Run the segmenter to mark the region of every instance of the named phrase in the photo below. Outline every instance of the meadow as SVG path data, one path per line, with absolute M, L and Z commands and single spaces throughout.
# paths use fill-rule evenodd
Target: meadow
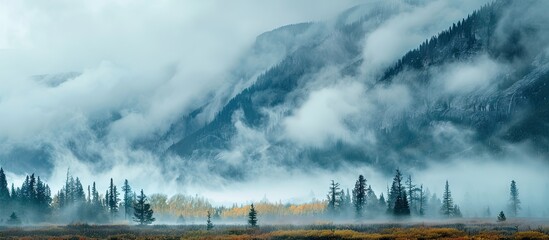
M 205 225 L 160 225 L 144 226 L 122 225 L 100 225 L 74 224 L 62 226 L 34 226 L 12 227 L 0 227 L 0 239 L 7 239 L 549 239 L 549 224 L 544 224 L 545 221 L 521 221 L 502 223 L 485 222 L 472 220 L 468 222 L 441 222 L 387 223 L 355 224 L 326 224 L 296 225 L 263 225 L 255 229 L 244 225 L 217 225 L 211 230 L 207 231 Z

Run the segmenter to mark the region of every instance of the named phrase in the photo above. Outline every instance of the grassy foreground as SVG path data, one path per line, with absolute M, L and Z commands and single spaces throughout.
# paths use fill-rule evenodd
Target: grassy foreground
M 337 225 L 317 225 L 299 226 L 289 225 L 263 226 L 257 229 L 251 229 L 244 226 L 217 226 L 214 230 L 206 231 L 204 226 L 199 225 L 183 226 L 161 225 L 142 227 L 123 225 L 97 225 L 77 224 L 79 225 L 28 227 L 14 228 L 0 227 L 0 239 L 7 239 L 545 239 L 549 240 L 549 227 L 539 226 L 533 230 L 528 226 L 493 224 L 451 224 L 435 225 L 417 224 L 413 225 L 391 224 Z

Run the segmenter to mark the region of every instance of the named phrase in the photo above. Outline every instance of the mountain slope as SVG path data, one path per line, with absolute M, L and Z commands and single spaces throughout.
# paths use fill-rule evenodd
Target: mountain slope
M 543 27 L 520 13 L 543 3 L 538 1 L 519 3 L 508 1 L 497 1 L 482 8 L 405 55 L 393 66 L 385 70 L 372 86 L 360 74 L 362 43 L 370 22 L 365 20 L 336 26 L 336 30 L 326 38 L 301 47 L 258 78 L 254 84 L 231 99 L 210 123 L 170 147 L 169 151 L 183 157 L 187 161 L 211 162 L 210 170 L 229 177 L 242 177 L 237 169 L 250 164 L 268 161 L 277 166 L 296 167 L 319 166 L 323 168 L 341 166 L 347 164 L 368 164 L 387 172 L 397 166 L 420 166 L 430 159 L 447 160 L 459 157 L 466 157 L 485 152 L 496 154 L 503 153 L 508 145 L 533 141 L 537 150 L 546 149 L 547 133 L 544 127 L 549 121 L 547 117 L 547 58 L 535 49 L 545 47 Z M 329 76 L 328 82 L 336 84 L 350 78 L 366 86 L 361 94 L 363 102 L 354 102 L 358 106 L 371 104 L 375 106 L 352 116 L 343 120 L 345 126 L 352 134 L 318 146 L 302 145 L 288 138 L 284 131 L 288 118 L 297 114 L 307 103 L 307 95 L 313 96 L 329 68 L 338 69 Z M 402 93 L 407 99 L 401 108 L 379 100 L 392 92 Z M 243 138 L 245 132 L 255 134 L 256 138 Z

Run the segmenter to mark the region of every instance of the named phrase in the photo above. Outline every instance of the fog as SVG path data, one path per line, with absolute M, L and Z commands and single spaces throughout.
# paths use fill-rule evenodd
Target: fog
M 311 0 L 264 2 L 244 1 L 165 1 L 152 3 L 145 1 L 106 1 L 74 2 L 57 0 L 47 4 L 24 1 L 3 1 L 0 10 L 0 126 L 0 151 L 3 157 L 18 148 L 39 149 L 45 146 L 51 151 L 52 167 L 45 170 L 28 163 L 20 164 L 11 162 L 9 166 L 31 166 L 30 168 L 6 169 L 8 181 L 20 187 L 26 173 L 41 172 L 54 193 L 63 186 L 68 170 L 88 185 L 95 181 L 102 194 L 111 176 L 119 187 L 127 178 L 134 189 L 143 189 L 147 193 L 202 195 L 216 206 L 257 202 L 265 198 L 275 202 L 303 203 L 325 199 L 331 179 L 340 183 L 343 189 L 352 189 L 359 174 L 363 174 L 377 195 L 386 193 L 393 176 L 375 166 L 403 162 L 401 170 L 440 198 L 443 192 L 444 182 L 448 180 L 456 203 L 466 217 L 481 216 L 487 206 L 495 213 L 505 209 L 508 202 L 510 180 L 518 181 L 524 216 L 547 217 L 549 212 L 544 200 L 549 196 L 549 181 L 545 175 L 549 168 L 544 156 L 532 149 L 529 142 L 506 145 L 503 155 L 483 150 L 473 128 L 444 121 L 433 122 L 425 134 L 440 148 L 455 148 L 446 159 L 434 159 L 426 154 L 421 164 L 407 163 L 405 157 L 425 154 L 413 149 L 396 150 L 384 148 L 379 129 L 389 129 L 404 118 L 425 113 L 435 103 L 455 96 L 454 104 L 467 101 L 468 97 L 496 92 L 504 79 L 525 64 L 521 60 L 505 61 L 485 55 L 476 56 L 468 61 L 445 64 L 428 69 L 430 85 L 420 90 L 406 80 L 424 72 L 412 72 L 395 76 L 391 85 L 374 85 L 386 68 L 391 66 L 408 51 L 470 14 L 489 1 L 358 1 L 315 1 Z M 195 124 L 201 126 L 211 121 L 231 97 L 253 84 L 257 77 L 299 47 L 300 42 L 319 36 L 331 40 L 322 43 L 328 54 L 338 55 L 338 35 L 333 33 L 337 15 L 357 4 L 365 4 L 354 13 L 360 16 L 372 6 L 387 4 L 390 15 L 363 22 L 368 29 L 360 42 L 362 63 L 356 76 L 342 76 L 345 65 L 333 64 L 306 76 L 310 80 L 291 93 L 283 105 L 262 109 L 269 119 L 265 129 L 248 126 L 241 111 L 231 116 L 236 132 L 225 149 L 209 159 L 164 155 L 164 149 L 179 138 L 162 139 L 172 126 L 197 108 L 204 107 Z M 337 167 L 327 167 L 304 160 L 298 152 L 303 149 L 321 149 L 339 142 L 362 148 L 376 158 L 376 162 L 359 163 L 338 159 L 332 160 Z M 291 47 L 268 46 L 255 55 L 250 53 L 257 36 L 282 26 L 303 22 L 325 23 L 297 35 L 281 36 Z M 496 41 L 503 42 L 512 30 L 530 26 L 539 27 L 548 20 L 539 11 L 527 10 L 532 14 L 515 22 L 510 19 L 522 12 L 508 11 L 498 26 Z M 546 43 L 547 31 L 542 28 L 536 35 L 522 39 L 528 53 L 544 62 L 545 53 L 534 49 L 549 49 Z M 236 70 L 246 72 L 247 79 L 234 79 Z M 235 178 L 226 178 L 218 172 L 237 171 Z M 0 159 L 1 166 L 18 159 Z M 535 2 L 541 10 L 547 3 Z

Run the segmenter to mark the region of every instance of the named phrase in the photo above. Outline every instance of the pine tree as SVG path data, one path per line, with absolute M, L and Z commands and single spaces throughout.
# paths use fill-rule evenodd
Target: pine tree
M 381 193 L 379 199 L 379 208 L 381 209 L 385 209 L 387 206 L 387 204 L 384 196 L 383 193 Z
M 449 217 L 453 216 L 454 206 L 453 201 L 449 187 L 448 181 L 446 181 L 444 193 L 443 195 L 442 206 L 440 210 L 442 215 Z
M 410 209 L 416 214 L 418 214 L 417 208 L 415 200 L 416 198 L 415 193 L 417 189 L 416 190 L 416 185 L 413 184 L 412 180 L 411 175 L 408 175 L 408 177 L 406 181 L 406 192 Z
M 354 202 L 353 201 L 356 216 L 360 218 L 363 214 L 365 205 L 366 205 L 366 180 L 363 175 L 359 175 L 359 177 L 355 184 L 355 187 L 352 192 L 353 192 L 353 196 Z
M 6 178 L 3 168 L 0 168 L 0 209 L 6 209 L 10 208 L 8 206 L 10 203 L 10 195 Z M 1 210 L 0 213 L 2 212 Z
M 107 200 L 107 204 L 109 209 L 109 211 L 111 214 L 111 220 L 114 220 L 114 218 L 116 214 L 118 211 L 118 202 L 121 200 L 118 198 L 119 194 L 116 187 L 113 183 L 113 179 L 111 178 L 109 189 L 106 200 Z
M 137 200 L 134 206 L 134 221 L 138 223 L 140 224 L 138 225 L 146 225 L 150 224 L 155 221 L 155 218 L 153 218 L 153 213 L 154 213 L 149 203 L 148 203 L 146 195 L 144 195 L 143 190 L 141 190 L 141 194 L 137 197 Z
M 211 220 L 211 214 L 209 210 L 208 209 L 207 216 L 207 229 L 208 231 L 212 229 L 213 229 L 213 224 Z
M 501 211 L 497 217 L 498 222 L 502 222 L 506 221 L 506 217 L 503 211 Z
M 36 189 L 36 206 L 41 218 L 44 218 L 46 214 L 50 213 L 50 205 L 52 201 L 51 194 L 51 192 L 49 186 L 41 181 L 40 177 L 37 178 Z
M 409 216 L 410 214 L 410 209 L 408 204 L 407 195 L 408 194 L 405 193 L 398 195 L 396 200 L 395 202 L 394 215 L 397 216 Z
M 123 188 L 122 189 L 124 195 L 123 196 L 124 208 L 125 218 L 125 220 L 127 216 L 131 216 L 132 202 L 133 197 L 132 196 L 132 190 L 129 184 L 127 179 L 125 179 Z
M 252 202 L 248 216 L 248 224 L 252 227 L 254 228 L 257 227 L 257 223 L 258 221 L 257 216 L 257 212 L 254 207 L 253 203 Z M 332 182 L 333 184 L 333 181 Z
M 12 225 L 19 225 L 21 224 L 21 220 L 18 217 L 15 212 L 12 212 L 12 213 L 7 221 L 7 224 Z
M 518 189 L 514 180 L 512 180 L 511 182 L 510 191 L 509 208 L 512 217 L 516 217 L 518 214 L 518 212 L 521 208 L 521 202 L 519 198 L 519 194 Z
M 85 198 L 85 193 L 82 185 L 78 177 L 77 177 L 75 181 L 74 180 L 73 193 L 73 202 L 78 204 L 80 205 L 85 202 L 86 196 Z
M 397 169 L 389 194 L 389 198 L 391 202 L 389 205 L 393 209 L 389 208 L 388 210 L 396 216 L 406 216 L 410 215 L 410 210 L 405 189 L 402 183 L 402 176 L 401 172 Z
M 340 203 L 340 199 L 339 195 L 341 194 L 339 186 L 339 183 L 337 183 L 333 180 L 332 179 L 329 192 L 327 198 L 328 196 L 328 212 L 332 214 L 335 214 L 337 211 Z
M 94 211 L 98 211 L 100 208 L 101 204 L 101 200 L 99 196 L 99 194 L 96 187 L 96 183 L 94 181 L 92 185 L 91 196 L 91 204 L 94 210 Z
M 418 202 L 418 213 L 420 216 L 424 216 L 425 214 L 426 194 L 427 195 L 423 189 L 423 185 L 420 185 L 419 191 Z
M 452 215 L 457 218 L 461 218 L 462 216 L 461 210 L 460 209 L 458 205 L 456 203 L 453 208 L 453 213 Z

